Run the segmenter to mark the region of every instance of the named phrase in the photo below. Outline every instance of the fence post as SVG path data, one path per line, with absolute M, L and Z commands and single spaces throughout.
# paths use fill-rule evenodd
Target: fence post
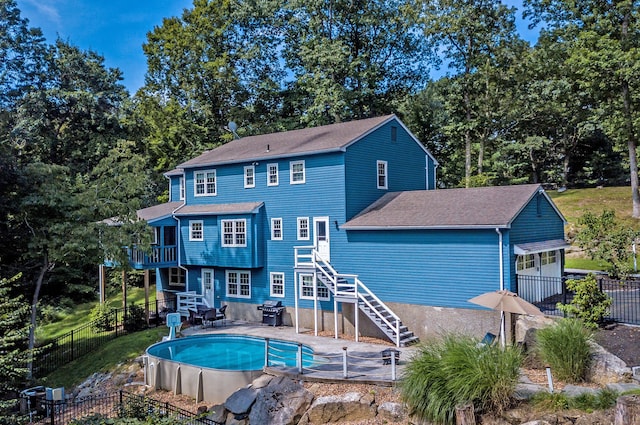
M 265 363 L 265 367 L 269 367 L 269 338 L 265 338 L 265 357 L 264 361 Z
M 564 275 L 561 280 L 562 288 L 562 304 L 566 305 L 567 303 L 567 286 L 566 281 L 567 283 L 567 279 Z M 567 317 L 567 314 L 564 310 L 563 313 L 563 317 Z
M 50 400 L 51 404 L 49 404 L 49 400 L 46 400 L 47 406 L 50 416 L 50 425 L 55 425 L 55 415 L 54 402 L 52 399 L 51 402 Z
M 156 327 L 158 327 L 160 323 L 160 320 L 158 299 L 156 297 L 155 304 L 155 322 Z
M 396 381 L 396 352 L 395 350 L 391 352 L 391 367 L 392 381 Z
M 348 378 L 348 371 L 347 352 L 347 346 L 343 347 L 343 378 Z
M 75 344 L 74 343 L 74 330 L 72 329 L 70 334 L 71 338 L 71 361 L 75 360 L 74 359 Z
M 303 374 L 303 365 L 302 348 L 302 344 L 298 342 L 297 356 L 298 372 L 299 374 Z

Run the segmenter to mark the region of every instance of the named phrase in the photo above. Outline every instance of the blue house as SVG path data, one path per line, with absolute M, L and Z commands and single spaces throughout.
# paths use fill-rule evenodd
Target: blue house
M 166 173 L 170 189 L 170 202 L 141 210 L 138 215 L 154 228 L 155 242 L 151 253 L 131 252 L 131 263 L 136 269 L 155 270 L 158 298 L 174 297 L 181 313 L 198 304 L 216 307 L 227 305 L 227 318 L 260 322 L 263 313 L 257 308 L 267 301 L 280 301 L 285 308 L 283 323 L 303 329 L 323 330 L 388 338 L 400 346 L 442 331 L 455 329 L 478 335 L 497 327 L 499 315 L 466 302 L 477 294 L 502 288 L 516 290 L 516 275 L 562 276 L 564 253 L 564 218 L 539 185 L 444 190 L 435 188 L 437 161 L 396 117 L 392 115 L 300 130 L 240 138 L 204 153 Z

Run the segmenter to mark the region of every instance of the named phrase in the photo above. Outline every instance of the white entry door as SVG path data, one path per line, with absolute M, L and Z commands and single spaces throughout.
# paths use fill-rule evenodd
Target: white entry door
M 314 244 L 318 252 L 323 259 L 330 262 L 330 252 L 329 217 L 314 217 Z
M 202 269 L 202 292 L 204 301 L 209 307 L 213 307 L 215 299 L 214 276 L 214 269 Z

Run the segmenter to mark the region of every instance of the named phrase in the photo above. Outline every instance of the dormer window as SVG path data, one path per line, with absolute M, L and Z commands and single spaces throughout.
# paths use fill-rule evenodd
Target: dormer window
M 305 161 L 303 160 L 301 161 L 294 161 L 290 162 L 290 184 L 305 184 Z
M 195 196 L 216 196 L 216 170 L 209 170 L 207 171 L 194 172 L 194 192 Z

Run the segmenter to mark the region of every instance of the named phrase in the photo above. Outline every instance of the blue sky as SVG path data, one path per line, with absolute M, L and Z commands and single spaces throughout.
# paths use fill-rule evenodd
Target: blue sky
M 193 0 L 16 0 L 23 17 L 29 19 L 31 26 L 41 28 L 48 42 L 53 43 L 59 37 L 85 50 L 92 50 L 104 56 L 106 66 L 119 68 L 122 72 L 124 79 L 123 83 L 133 95 L 144 83 L 144 75 L 146 71 L 146 59 L 142 50 L 142 45 L 146 40 L 146 34 L 161 23 L 164 17 L 181 16 L 183 9 L 192 7 Z M 520 19 L 518 26 L 523 38 L 535 43 L 537 31 L 530 31 Z M 504 0 L 506 4 L 520 8 L 521 0 Z M 447 70 L 442 70 L 433 74 L 442 74 Z M 516 15 L 521 16 L 521 9 Z
M 105 66 L 118 68 L 123 72 L 124 84 L 132 94 L 144 84 L 144 75 L 146 71 L 146 60 L 142 50 L 142 45 L 146 40 L 146 34 L 156 26 L 162 25 L 162 18 L 181 15 L 183 10 L 192 6 L 192 0 L 17 0 L 18 7 L 21 11 L 21 15 L 29 20 L 30 26 L 41 28 L 48 42 L 53 43 L 59 37 L 85 50 L 93 50 L 105 57 Z

